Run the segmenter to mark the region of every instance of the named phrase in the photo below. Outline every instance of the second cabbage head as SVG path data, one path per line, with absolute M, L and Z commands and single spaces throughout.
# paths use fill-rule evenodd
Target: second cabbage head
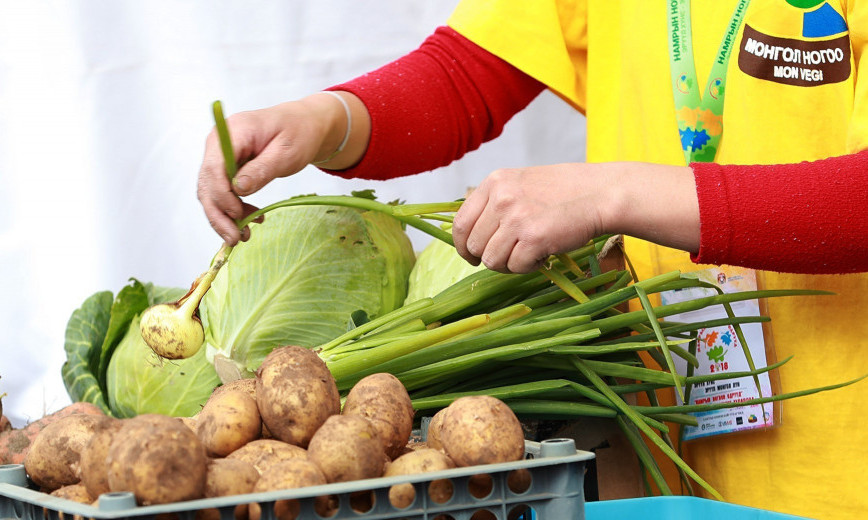
M 400 223 L 387 215 L 342 207 L 320 206 L 299 206 L 278 209 L 268 213 L 264 223 L 253 228 L 250 240 L 236 246 L 202 301 L 200 313 L 205 329 L 208 352 L 223 380 L 250 376 L 273 348 L 289 344 L 311 347 L 324 343 L 345 331 L 352 315 L 358 310 L 374 318 L 399 307 L 407 294 L 407 279 L 415 258 L 412 246 Z

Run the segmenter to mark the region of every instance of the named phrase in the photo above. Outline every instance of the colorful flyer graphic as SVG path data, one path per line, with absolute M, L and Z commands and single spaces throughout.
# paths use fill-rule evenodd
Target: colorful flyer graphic
M 697 335 L 696 356 L 699 366 L 694 369 L 694 375 L 712 375 L 751 370 L 734 326 L 730 326 L 699 329 Z M 772 404 L 739 406 L 706 412 L 694 413 L 699 425 L 685 427 L 684 439 L 689 440 L 714 435 L 774 426 L 774 412 Z M 688 404 L 736 403 L 760 397 L 753 377 L 742 378 L 713 380 L 692 386 Z M 755 272 L 749 269 L 726 266 L 686 274 L 720 287 L 725 293 L 755 290 L 757 286 Z M 766 350 L 761 323 L 741 324 L 741 329 L 756 367 L 767 366 Z M 727 317 L 726 312 L 721 305 L 668 317 L 666 321 L 691 323 Z M 664 305 L 716 294 L 712 289 L 698 288 L 690 288 L 661 293 L 661 300 Z M 731 303 L 732 310 L 736 316 L 760 316 L 760 309 L 758 300 Z M 768 373 L 758 376 L 763 397 L 773 395 Z M 677 356 L 672 356 L 679 374 L 687 374 L 687 362 Z

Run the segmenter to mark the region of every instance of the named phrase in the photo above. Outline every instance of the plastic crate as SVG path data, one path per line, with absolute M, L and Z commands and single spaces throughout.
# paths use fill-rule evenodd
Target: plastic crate
M 700 518 L 704 520 L 791 520 L 804 519 L 804 517 L 795 516 L 694 497 L 672 496 L 674 497 L 656 497 L 590 502 L 586 503 L 586 520 L 659 520 Z
M 279 491 L 196 500 L 156 506 L 137 506 L 131 493 L 109 493 L 99 496 L 99 507 L 81 504 L 42 493 L 30 488 L 23 467 L 19 465 L 0 466 L 0 519 L 42 520 L 77 515 L 83 518 L 104 519 L 127 518 L 149 518 L 193 520 L 200 511 L 218 509 L 221 520 L 234 520 L 235 505 L 258 503 L 262 509 L 261 520 L 270 520 L 275 517 L 273 505 L 277 500 L 298 499 L 301 507 L 300 519 L 315 519 L 324 518 L 314 512 L 314 502 L 317 497 L 327 496 L 337 500 L 338 508 L 329 520 L 357 519 L 362 520 L 399 519 L 425 520 L 442 519 L 468 520 L 476 513 L 476 518 L 506 520 L 583 520 L 585 502 L 583 486 L 585 463 L 594 457 L 592 453 L 576 450 L 573 439 L 552 439 L 539 442 L 526 441 L 526 458 L 520 461 L 446 470 L 410 476 L 382 478 Z M 389 487 L 402 483 L 413 483 L 416 494 L 415 502 L 406 508 L 400 509 L 391 504 L 388 497 Z M 438 479 L 451 479 L 454 491 L 451 498 L 444 503 L 437 503 L 428 498 L 427 485 Z M 353 493 L 371 490 L 373 494 L 373 506 L 365 512 L 356 511 L 349 505 Z M 510 474 L 521 469 L 527 469 L 531 477 L 529 486 L 525 489 L 511 489 L 506 480 Z M 490 483 L 490 493 L 480 497 L 470 491 L 470 479 L 476 475 L 489 475 L 484 480 Z

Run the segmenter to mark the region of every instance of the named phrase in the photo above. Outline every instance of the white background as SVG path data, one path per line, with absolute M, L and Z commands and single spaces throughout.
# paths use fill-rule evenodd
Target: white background
M 296 98 L 369 71 L 414 49 L 436 26 L 444 24 L 457 0 L 285 0 L 281 1 L 147 0 L 0 0 L 0 387 L 4 411 L 17 427 L 69 403 L 60 375 L 66 323 L 71 313 L 90 295 L 101 290 L 116 292 L 132 277 L 162 285 L 185 287 L 204 269 L 221 242 L 208 226 L 195 195 L 196 177 L 205 137 L 212 126 L 210 102 L 220 98 L 227 113 L 259 108 Z M 508 125 L 503 136 L 445 169 L 385 183 L 345 181 L 311 168 L 289 179 L 280 180 L 250 200 L 259 206 L 301 193 L 347 194 L 353 189 L 374 188 L 382 200 L 402 199 L 412 203 L 453 200 L 495 168 L 584 160 L 584 120 L 553 95 L 545 93 Z M 418 250 L 426 240 L 412 235 Z

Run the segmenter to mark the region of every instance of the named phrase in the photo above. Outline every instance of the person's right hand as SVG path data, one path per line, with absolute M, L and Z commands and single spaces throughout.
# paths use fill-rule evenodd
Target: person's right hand
M 239 230 L 236 223 L 257 209 L 240 198 L 255 193 L 275 178 L 289 176 L 299 171 L 308 164 L 326 159 L 337 149 L 347 132 L 346 112 L 340 101 L 331 96 L 318 93 L 296 101 L 288 102 L 265 109 L 234 114 L 226 120 L 239 169 L 231 185 L 228 179 L 216 129 L 212 129 L 207 138 L 204 157 L 198 176 L 198 198 L 212 227 L 229 246 L 249 237 L 249 229 Z M 321 164 L 329 169 L 342 169 L 353 165 L 364 153 L 369 133 L 369 122 L 366 109 L 360 100 L 347 92 L 339 92 L 354 114 L 349 143 L 339 155 Z

